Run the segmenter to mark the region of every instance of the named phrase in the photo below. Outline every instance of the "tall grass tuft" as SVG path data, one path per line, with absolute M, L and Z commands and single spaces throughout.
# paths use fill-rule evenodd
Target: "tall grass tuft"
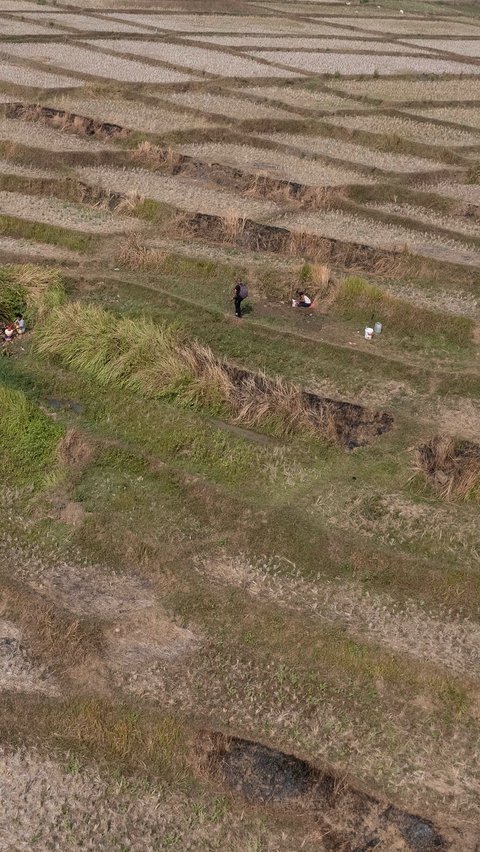
M 4 322 L 12 321 L 18 313 L 24 314 L 28 325 L 34 323 L 37 319 L 41 319 L 46 313 L 63 302 L 65 295 L 63 281 L 58 271 L 52 268 L 36 266 L 32 264 L 5 266 L 0 269 L 0 320 Z
M 301 388 L 284 380 L 242 370 L 219 358 L 208 348 L 195 341 L 186 341 L 177 327 L 155 324 L 146 319 L 119 318 L 99 307 L 70 303 L 53 310 L 38 328 L 37 347 L 40 354 L 60 357 L 63 363 L 105 386 L 113 385 L 148 398 L 170 397 L 187 406 L 203 406 L 247 426 L 267 426 L 277 434 L 303 431 L 333 440 L 342 440 L 328 403 L 314 406 Z
M 429 441 L 417 448 L 415 462 L 416 469 L 424 475 L 440 493 L 445 498 L 458 497 L 464 499 L 475 499 L 480 502 L 480 445 L 468 441 L 464 441 L 448 436 L 435 436 Z

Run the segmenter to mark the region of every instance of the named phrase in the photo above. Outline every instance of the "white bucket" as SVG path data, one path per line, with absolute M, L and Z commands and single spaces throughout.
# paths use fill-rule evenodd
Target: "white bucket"
M 374 332 L 374 329 L 368 326 L 366 327 L 365 328 L 365 339 L 368 340 L 372 340 Z
M 374 333 L 377 334 L 381 334 L 382 330 L 382 323 L 380 322 L 375 322 L 374 327 Z

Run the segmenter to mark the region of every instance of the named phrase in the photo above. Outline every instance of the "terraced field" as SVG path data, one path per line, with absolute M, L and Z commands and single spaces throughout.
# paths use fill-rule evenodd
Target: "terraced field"
M 0 0 L 0 328 L 23 314 L 27 332 L 0 346 L 0 461 L 2 470 L 0 596 L 0 850 L 266 852 L 479 852 L 480 524 L 480 225 L 479 12 L 469 0 L 383 0 L 382 4 L 317 0 L 220 3 L 109 0 L 63 3 Z M 246 283 L 249 297 L 234 306 L 235 283 Z M 293 307 L 299 291 L 311 296 L 310 308 Z

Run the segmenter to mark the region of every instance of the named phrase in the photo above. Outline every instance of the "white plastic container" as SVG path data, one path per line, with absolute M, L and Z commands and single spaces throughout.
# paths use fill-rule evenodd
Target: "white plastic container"
M 365 328 L 365 339 L 368 340 L 372 340 L 374 332 L 374 329 L 368 326 L 366 327 Z
M 382 323 L 380 322 L 375 322 L 374 327 L 374 333 L 377 334 L 381 334 L 382 332 Z

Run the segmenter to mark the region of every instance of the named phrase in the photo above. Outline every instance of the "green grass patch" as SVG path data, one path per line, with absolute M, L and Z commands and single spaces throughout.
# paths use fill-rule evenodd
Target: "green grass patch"
M 1 214 L 0 219 L 0 235 L 60 246 L 74 251 L 85 252 L 92 249 L 99 242 L 99 238 L 95 235 L 82 233 L 57 226 L 26 220 L 12 216 Z
M 359 277 L 352 276 L 345 279 L 341 284 L 333 311 L 344 319 L 363 323 L 378 320 L 396 333 L 402 336 L 428 338 L 432 340 L 441 337 L 444 342 L 458 346 L 468 346 L 471 341 L 474 325 L 473 320 L 465 316 L 448 315 L 432 311 L 396 297 L 384 291 L 379 287 Z
M 155 200 L 150 198 L 146 198 L 135 205 L 130 214 L 151 223 L 158 225 L 164 224 L 171 220 L 177 211 L 170 205 Z
M 41 485 L 52 469 L 55 463 L 55 455 L 58 443 L 63 433 L 63 428 L 44 415 L 21 391 L 15 391 L 0 384 L 0 460 L 3 483 Z

